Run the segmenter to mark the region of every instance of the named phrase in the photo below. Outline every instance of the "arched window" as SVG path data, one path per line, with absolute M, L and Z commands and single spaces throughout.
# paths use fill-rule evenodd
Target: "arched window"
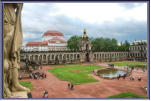
M 94 54 L 94 59 L 96 59 L 96 54 Z
M 42 55 L 40 55 L 39 58 L 40 62 L 42 58 Z
M 54 59 L 54 55 L 52 53 L 52 59 Z
M 70 54 L 70 58 L 73 58 L 73 54 Z
M 102 57 L 104 57 L 104 54 L 102 54 Z
M 76 59 L 76 54 L 74 54 L 74 59 Z
M 60 53 L 59 58 L 60 59 L 62 59 L 62 55 Z
M 69 59 L 69 54 L 67 54 L 67 58 Z
M 66 59 L 66 54 L 64 54 L 63 57 L 63 59 Z
M 99 58 L 99 54 L 97 54 L 97 60 Z
M 38 61 L 38 55 L 35 55 L 35 60 Z
M 50 55 L 48 55 L 47 59 L 48 57 L 48 62 L 50 59 Z
M 43 55 L 43 59 L 46 60 L 46 55 Z
M 80 57 L 80 55 L 78 53 L 77 56 L 78 60 Z
M 34 55 L 30 56 L 30 60 L 32 61 L 33 60 L 33 56 Z

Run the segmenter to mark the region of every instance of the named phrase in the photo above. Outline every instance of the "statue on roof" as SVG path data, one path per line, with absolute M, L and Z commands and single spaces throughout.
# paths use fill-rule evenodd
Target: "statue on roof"
M 82 39 L 89 39 L 89 38 L 86 34 L 86 29 L 84 27 L 83 36 L 82 34 Z

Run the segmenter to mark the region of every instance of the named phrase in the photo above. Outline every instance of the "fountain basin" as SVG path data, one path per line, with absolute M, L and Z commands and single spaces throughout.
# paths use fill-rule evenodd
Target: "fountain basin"
M 97 70 L 97 75 L 103 78 L 112 79 L 116 78 L 120 75 L 119 74 L 122 76 L 125 74 L 127 74 L 127 72 L 123 70 L 119 70 L 114 68 L 107 68 L 103 69 Z

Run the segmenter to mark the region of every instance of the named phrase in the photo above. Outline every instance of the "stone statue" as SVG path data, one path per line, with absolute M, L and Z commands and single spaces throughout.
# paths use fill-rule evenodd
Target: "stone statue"
M 13 98 L 16 96 L 12 94 L 14 93 L 13 92 L 21 91 L 25 91 L 29 92 L 30 90 L 20 85 L 18 79 L 18 68 L 20 68 L 19 64 L 20 62 L 20 48 L 22 44 L 23 36 L 22 36 L 21 19 L 21 12 L 23 5 L 22 3 L 5 3 L 4 6 L 4 97 L 7 98 Z

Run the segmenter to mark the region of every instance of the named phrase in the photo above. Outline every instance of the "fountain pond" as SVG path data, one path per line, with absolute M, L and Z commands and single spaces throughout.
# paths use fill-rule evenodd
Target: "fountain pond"
M 97 71 L 98 76 L 105 78 L 111 79 L 116 78 L 119 76 L 119 73 L 122 77 L 125 73 L 126 75 L 126 72 L 122 70 L 120 70 L 113 68 L 105 68 L 107 69 L 102 69 Z

